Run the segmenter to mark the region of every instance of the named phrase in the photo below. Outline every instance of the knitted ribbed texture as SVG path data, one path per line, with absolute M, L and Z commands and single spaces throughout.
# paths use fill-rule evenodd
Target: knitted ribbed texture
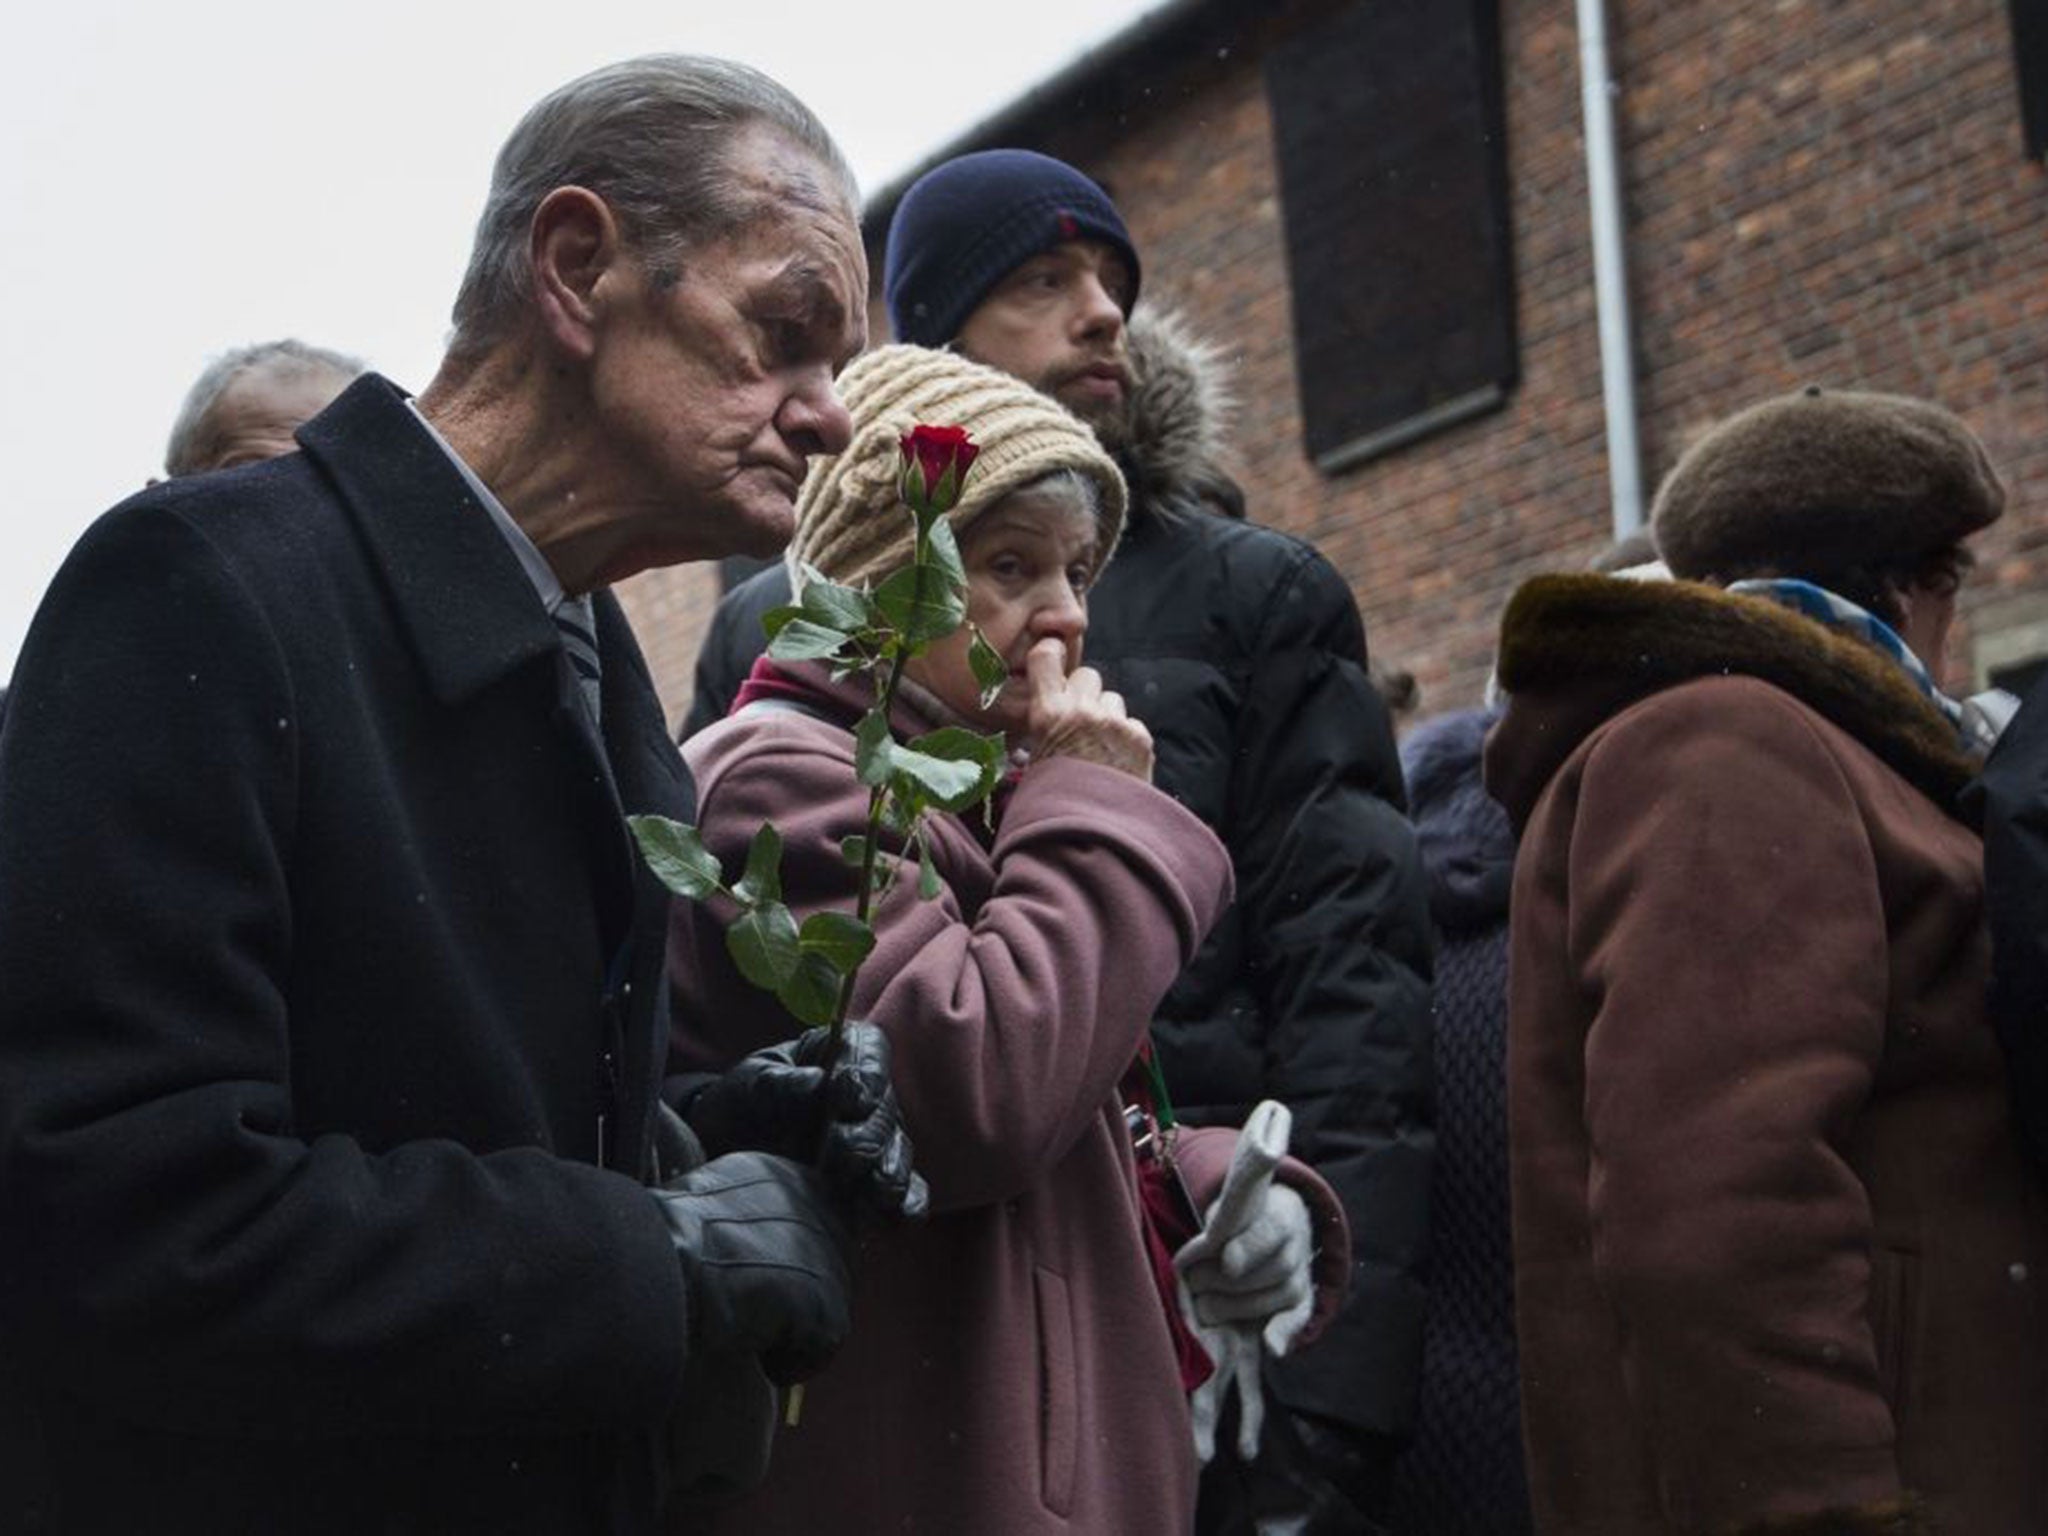
M 1387 1528 L 1404 1536 L 1523 1536 L 1532 1528 L 1523 1458 L 1514 1320 L 1506 1090 L 1509 880 L 1516 848 L 1504 811 L 1487 796 L 1480 781 L 1482 743 L 1494 716 L 1472 709 L 1417 725 L 1401 746 L 1420 849 L 1429 873 L 1438 938 L 1434 993 L 1437 1157 L 1431 1188 L 1429 1306 L 1425 1321 L 1422 1383 L 1415 1436 L 1397 1466 Z
M 1127 498 L 1122 476 L 1088 427 L 1062 406 L 1011 376 L 951 353 L 897 344 L 859 357 L 841 376 L 838 389 L 854 421 L 854 438 L 845 453 L 813 460 L 797 504 L 797 530 L 786 555 L 799 587 L 804 563 L 845 586 L 871 585 L 912 561 L 913 520 L 899 500 L 900 438 L 916 425 L 962 426 L 979 449 L 959 502 L 947 516 L 956 537 L 964 541 L 973 522 L 1014 491 L 1050 473 L 1071 468 L 1094 480 L 1100 491 L 1100 563 L 1106 561 L 1122 531 Z
M 1436 965 L 1437 1161 L 1432 1181 L 1430 1299 L 1425 1321 L 1422 1386 L 1414 1439 L 1397 1465 L 1388 1528 L 1407 1536 L 1521 1536 L 1532 1528 L 1523 1458 L 1514 1316 L 1508 1180 L 1506 1057 L 1507 926 L 1504 919 L 1492 928 L 1440 939 Z

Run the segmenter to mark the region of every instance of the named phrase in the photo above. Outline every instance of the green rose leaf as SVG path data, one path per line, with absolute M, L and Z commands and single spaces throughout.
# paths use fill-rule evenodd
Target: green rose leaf
M 841 976 L 856 969 L 873 950 L 876 940 L 871 927 L 853 915 L 835 911 L 823 911 L 813 914 L 805 920 L 800 931 L 800 942 L 805 954 L 823 956 Z
M 984 710 L 991 705 L 1009 679 L 1009 668 L 1005 658 L 989 644 L 978 628 L 973 628 L 968 655 L 970 669 L 980 689 L 979 701 Z
M 861 591 L 831 581 L 806 563 L 803 568 L 804 581 L 800 612 L 823 627 L 850 633 L 869 628 L 873 622 L 870 599 Z
M 965 597 L 943 572 L 931 565 L 914 565 L 891 574 L 875 591 L 874 601 L 886 619 L 897 629 L 905 641 L 915 645 L 950 636 L 966 618 Z
M 892 775 L 900 782 L 905 779 L 928 795 L 930 802 L 949 810 L 958 810 L 972 803 L 981 791 L 984 775 L 980 763 L 937 757 L 916 749 L 899 746 L 892 755 Z
M 772 659 L 783 660 L 824 659 L 835 655 L 849 639 L 848 632 L 819 624 L 807 618 L 797 617 L 783 623 L 768 646 L 767 653 Z
M 801 617 L 804 609 L 796 605 L 782 605 L 770 609 L 762 615 L 761 624 L 765 637 L 772 641 L 787 624 Z
M 672 891 L 692 900 L 701 900 L 723 889 L 723 872 L 718 860 L 704 845 L 694 827 L 659 815 L 638 814 L 627 817 L 629 826 L 651 871 Z
M 843 976 L 821 952 L 807 951 L 800 954 L 789 978 L 775 990 L 777 998 L 790 1013 L 805 1024 L 815 1026 L 830 1025 L 836 1017 Z
M 911 774 L 930 792 L 933 801 L 949 812 L 962 810 L 992 793 L 1002 773 L 1004 748 L 1001 736 L 986 735 L 958 727 L 946 727 L 920 737 L 896 753 L 896 771 Z M 943 782 L 915 768 L 906 760 L 913 755 L 924 760 L 942 762 L 955 772 Z
M 746 905 L 753 906 L 765 901 L 780 901 L 781 895 L 780 866 L 782 843 L 779 833 L 772 823 L 764 823 L 757 832 L 750 846 L 745 872 L 734 888 L 734 895 Z
M 779 901 L 766 901 L 752 908 L 726 929 L 727 948 L 738 969 L 753 985 L 778 994 L 796 971 L 800 956 L 799 929 L 789 909 Z
M 855 834 L 843 838 L 841 842 L 841 852 L 843 860 L 850 866 L 858 868 L 865 864 L 868 840 L 865 834 Z
M 920 898 L 927 901 L 936 899 L 941 892 L 942 883 L 928 847 L 921 849 L 918 890 Z
M 854 732 L 856 747 L 855 757 L 857 777 L 862 784 L 875 788 L 886 782 L 894 766 L 894 761 L 899 751 L 889 733 L 887 719 L 878 705 L 862 717 Z

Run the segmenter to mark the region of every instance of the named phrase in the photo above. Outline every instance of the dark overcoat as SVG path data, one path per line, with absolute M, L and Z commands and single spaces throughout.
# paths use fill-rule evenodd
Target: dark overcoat
M 2021 709 L 2000 740 L 1970 795 L 1983 822 L 1987 917 L 1992 941 L 1991 1015 L 2005 1052 L 2012 1089 L 2015 1124 L 2036 1170 L 2048 1176 L 2048 676 L 2034 682 Z
M 602 754 L 552 624 L 506 542 L 392 384 L 369 376 L 301 431 L 301 454 L 154 488 L 97 522 L 55 578 L 21 655 L 0 752 L 0 1228 L 11 1416 L 37 1424 L 41 1449 L 8 1483 L 0 1527 L 99 1532 L 567 1532 L 645 1528 L 654 1438 L 673 1406 L 685 1356 L 686 1300 L 662 1220 L 640 1186 L 661 1062 L 665 896 L 636 862 L 622 818 L 629 810 L 691 815 L 688 781 L 617 603 L 596 605 L 604 670 Z

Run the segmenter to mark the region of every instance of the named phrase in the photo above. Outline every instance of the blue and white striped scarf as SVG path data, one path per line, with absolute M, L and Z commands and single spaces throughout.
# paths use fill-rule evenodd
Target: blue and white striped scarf
M 1728 585 L 1728 592 L 1765 598 L 1824 625 L 1861 639 L 1895 661 L 1919 690 L 1950 723 L 1964 749 L 1980 755 L 1988 752 L 1997 740 L 1997 726 L 1974 702 L 1959 702 L 1939 690 L 1925 666 L 1890 625 L 1853 602 L 1815 584 L 1795 578 L 1747 579 Z

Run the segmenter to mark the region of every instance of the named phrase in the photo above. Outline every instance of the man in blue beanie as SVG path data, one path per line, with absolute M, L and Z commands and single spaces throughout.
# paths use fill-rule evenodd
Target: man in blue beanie
M 1354 1261 L 1347 1307 L 1314 1348 L 1265 1367 L 1269 1411 L 1257 1458 L 1238 1461 L 1228 1415 L 1204 1481 L 1198 1529 L 1205 1535 L 1267 1527 L 1322 1533 L 1373 1531 L 1383 1509 L 1390 1464 L 1411 1426 L 1420 1366 L 1423 1257 L 1431 1144 L 1428 902 L 1386 711 L 1368 681 L 1364 632 L 1349 587 L 1307 542 L 1245 520 L 1244 493 L 1217 464 L 1224 393 L 1215 356 L 1156 310 L 1132 314 L 1140 288 L 1140 256 L 1116 207 L 1097 184 L 1058 159 L 1004 148 L 952 158 L 924 175 L 900 199 L 888 234 L 883 289 L 897 339 L 958 350 L 1028 381 L 1088 421 L 1122 466 L 1132 490 L 1129 531 L 1089 597 L 1088 658 L 1154 734 L 1157 783 L 1203 817 L 1231 849 L 1240 897 L 1162 1005 L 1153 1035 L 1177 1112 L 1188 1123 L 1240 1125 L 1258 1100 L 1276 1097 L 1294 1111 L 1294 1148 L 1335 1186 L 1350 1216 Z M 759 615 L 788 598 L 788 573 L 775 566 L 729 594 L 705 640 L 687 733 L 720 717 L 762 648 Z

